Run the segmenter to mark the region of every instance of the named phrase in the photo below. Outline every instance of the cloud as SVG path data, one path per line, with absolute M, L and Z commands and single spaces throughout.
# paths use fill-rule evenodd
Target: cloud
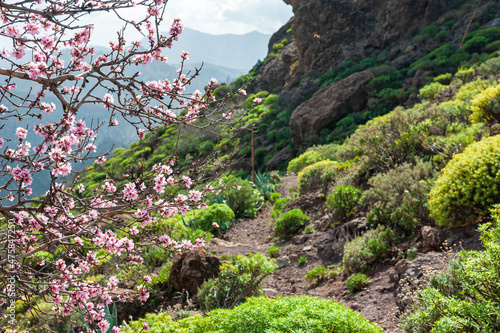
M 213 34 L 243 34 L 253 31 L 257 31 L 268 34 L 272 34 L 288 21 L 293 14 L 291 6 L 287 5 L 281 0 L 168 0 L 164 20 L 161 27 L 161 31 L 168 31 L 174 18 L 180 17 L 185 26 L 203 32 Z M 113 13 L 101 12 L 92 15 L 82 16 L 81 24 L 93 23 L 95 27 L 91 41 L 93 45 L 108 46 L 110 40 L 116 41 L 118 31 L 123 24 Z M 140 19 L 144 16 L 136 8 L 119 13 L 129 19 Z M 128 29 L 126 35 L 128 41 L 137 40 L 144 38 L 133 29 Z
M 274 32 L 285 23 L 293 15 L 291 7 L 287 5 L 281 0 L 254 0 L 250 1 L 246 0 L 170 0 L 167 6 L 167 16 L 170 22 L 174 17 L 180 17 L 186 26 L 194 29 L 213 34 L 219 34 L 230 33 L 241 34 L 253 31 L 257 31 L 270 34 Z

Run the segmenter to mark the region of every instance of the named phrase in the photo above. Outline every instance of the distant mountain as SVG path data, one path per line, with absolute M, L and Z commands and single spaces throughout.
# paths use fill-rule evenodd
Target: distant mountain
M 205 33 L 188 28 L 184 28 L 183 33 L 179 36 L 179 40 L 175 42 L 171 50 L 164 51 L 169 57 L 170 63 L 178 63 L 180 59 L 179 53 L 183 50 L 190 52 L 188 63 L 190 64 L 202 62 L 233 69 L 247 73 L 255 64 L 260 59 L 264 59 L 267 54 L 268 42 L 271 36 L 266 34 L 260 33 L 255 31 L 242 35 L 229 34 L 213 35 Z M 220 78 L 221 81 L 226 78 Z

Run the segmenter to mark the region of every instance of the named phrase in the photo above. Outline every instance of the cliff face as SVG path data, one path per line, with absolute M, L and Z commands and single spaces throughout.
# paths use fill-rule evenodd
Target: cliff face
M 464 36 L 473 38 L 475 32 L 493 27 L 500 28 L 500 2 L 491 0 L 480 2 L 472 0 L 283 0 L 293 7 L 294 17 L 271 37 L 268 48 L 268 56 L 257 70 L 259 77 L 248 90 L 254 93 L 264 90 L 280 96 L 279 105 L 281 114 L 278 131 L 289 130 L 289 139 L 298 152 L 311 145 L 342 141 L 359 125 L 379 115 L 386 114 L 398 105 L 410 106 L 419 101 L 418 91 L 433 77 L 445 73 L 453 73 L 461 66 L 497 50 L 495 44 L 485 45 L 494 41 L 500 43 L 495 31 L 480 32 L 489 39 L 487 43 L 478 38 L 470 46 L 461 48 Z M 263 145 L 267 147 L 273 144 L 273 140 L 263 139 Z
M 419 99 L 415 92 L 426 82 L 426 78 L 433 75 L 432 68 L 422 66 L 409 70 L 412 64 L 421 59 L 428 53 L 447 43 L 457 51 L 474 11 L 477 11 L 474 21 L 477 26 L 484 24 L 496 17 L 498 6 L 492 3 L 479 5 L 473 1 L 441 0 L 283 0 L 293 7 L 294 17 L 271 38 L 269 45 L 269 55 L 259 70 L 260 77 L 253 87 L 255 91 L 264 90 L 280 94 L 283 108 L 294 111 L 290 118 L 290 138 L 296 149 L 300 149 L 307 138 L 332 129 L 339 118 L 354 112 L 362 113 L 368 111 L 375 115 L 386 113 L 394 106 L 405 102 L 414 103 Z M 348 75 L 382 65 L 394 71 L 403 71 L 402 76 L 393 80 L 399 83 L 388 87 L 393 90 L 393 100 L 388 102 L 379 94 L 384 87 L 375 88 L 368 81 L 349 79 Z M 371 65 L 359 66 L 354 70 L 341 72 L 348 63 L 360 65 L 364 61 L 371 61 Z M 321 75 L 336 71 L 329 82 L 318 80 Z M 489 5 L 495 7 L 486 18 L 484 8 Z M 336 81 L 335 88 L 320 88 Z M 377 103 L 383 106 L 375 111 L 373 106 Z M 440 31 L 442 37 L 434 37 Z M 343 89 L 335 94 L 334 89 Z M 395 93 L 401 88 L 398 98 Z M 453 70 L 449 68 L 442 71 Z
M 373 52 L 386 49 L 409 37 L 415 27 L 422 27 L 436 19 L 449 9 L 450 0 L 349 0 L 345 1 L 319 0 L 283 0 L 293 7 L 294 17 L 270 38 L 268 54 L 273 55 L 273 46 L 285 39 L 291 41 L 277 55 L 268 57 L 265 64 L 259 69 L 260 79 L 255 89 L 271 91 L 282 88 L 286 91 L 294 90 L 293 94 L 304 94 L 296 90 L 302 78 L 309 73 L 325 73 L 346 61 L 359 61 L 371 56 Z M 400 51 L 396 50 L 394 56 Z
M 312 71 L 325 72 L 347 60 L 358 61 L 370 56 L 374 50 L 382 50 L 391 46 L 401 40 L 409 38 L 413 27 L 422 27 L 435 20 L 448 10 L 451 0 L 352 0 L 345 1 L 312 0 L 284 0 L 292 5 L 295 16 L 292 26 L 292 31 L 295 36 L 300 73 L 306 73 Z

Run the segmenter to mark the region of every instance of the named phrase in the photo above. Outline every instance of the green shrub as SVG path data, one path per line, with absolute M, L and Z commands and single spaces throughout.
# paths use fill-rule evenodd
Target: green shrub
M 368 268 L 372 264 L 385 258 L 390 249 L 392 240 L 394 233 L 392 230 L 383 226 L 379 226 L 376 230 L 371 230 L 347 243 L 344 246 L 344 256 L 343 254 L 342 262 L 345 272 L 350 273 L 354 273 Z
M 255 217 L 257 213 L 258 209 L 260 209 L 263 203 L 263 199 L 258 191 L 254 189 L 248 181 L 231 175 L 224 178 L 223 184 L 227 186 L 227 189 L 222 191 L 219 198 L 214 198 L 215 201 L 219 201 L 219 203 L 226 203 L 234 212 L 236 218 L 247 217 Z M 235 187 L 237 186 L 241 187 L 238 189 Z
M 500 121 L 500 84 L 489 87 L 474 97 L 471 101 L 471 109 L 473 113 L 470 118 L 473 123 L 488 121 L 494 121 L 492 120 Z
M 381 173 L 369 179 L 368 183 L 372 187 L 363 193 L 363 199 L 370 203 L 371 210 L 367 217 L 367 222 L 374 226 L 381 224 L 388 225 L 398 225 L 403 227 L 408 230 L 412 230 L 418 225 L 429 220 L 428 212 L 425 206 L 435 173 L 432 163 L 417 159 L 417 164 L 406 163 L 399 165 L 385 173 Z
M 369 285 L 370 281 L 368 277 L 364 274 L 360 273 L 356 273 L 358 274 L 353 275 L 347 279 L 346 284 L 346 286 L 350 293 L 354 293 L 360 291 Z
M 305 167 L 320 161 L 324 159 L 322 157 L 318 152 L 314 151 L 308 151 L 304 153 L 293 159 L 288 163 L 287 172 L 292 172 L 297 173 L 302 169 Z
M 220 99 L 224 97 L 231 92 L 229 87 L 225 84 L 222 84 L 216 88 L 213 92 L 213 95 L 218 99 Z
M 123 333 L 141 333 L 145 321 L 149 323 L 151 332 L 170 332 L 174 333 L 187 332 L 222 333 L 304 332 L 311 333 L 338 332 L 375 333 L 383 331 L 378 325 L 371 323 L 357 312 L 350 309 L 334 301 L 307 296 L 298 297 L 279 297 L 275 299 L 260 297 L 249 298 L 246 302 L 233 309 L 218 309 L 207 313 L 207 317 L 193 316 L 174 322 L 166 312 L 147 314 L 145 319 L 134 321 L 122 330 Z
M 498 332 L 500 328 L 499 322 L 500 314 L 500 304 L 498 292 L 500 288 L 500 263 L 498 259 L 500 255 L 500 211 L 498 205 L 491 211 L 495 223 L 481 226 L 481 238 L 486 251 L 463 251 L 458 254 L 458 259 L 450 264 L 448 271 L 431 278 L 429 285 L 426 289 L 421 290 L 416 294 L 415 301 L 402 317 L 401 326 L 404 332 Z
M 322 265 L 311 269 L 308 272 L 305 276 L 305 279 L 309 281 L 311 284 L 318 283 L 322 281 L 329 276 L 329 271 L 326 267 Z
M 306 256 L 300 256 L 298 259 L 298 263 L 299 265 L 303 265 L 307 263 L 308 261 Z
M 271 258 L 275 258 L 275 255 L 283 250 L 279 247 L 275 245 L 272 246 L 267 248 L 267 252 L 268 254 Z
M 270 201 L 274 201 L 272 202 L 276 201 L 276 200 L 281 198 L 281 194 L 277 192 L 273 192 L 275 193 L 272 193 L 270 197 Z
M 335 155 L 339 148 L 339 144 L 335 144 L 330 144 L 314 146 L 307 149 L 308 152 L 313 151 L 317 153 L 322 157 L 325 159 L 329 159 L 333 160 L 335 156 Z
M 439 92 L 443 91 L 445 89 L 449 87 L 438 82 L 434 82 L 425 86 L 419 90 L 419 94 L 424 97 L 428 99 L 433 100 L 438 96 Z
M 475 96 L 483 91 L 491 85 L 489 81 L 481 79 L 478 78 L 477 80 L 469 82 L 460 87 L 459 91 L 456 94 L 456 100 L 460 101 L 467 102 Z
M 415 247 L 411 247 L 411 248 L 407 250 L 407 253 L 406 257 L 408 260 L 412 260 L 416 258 L 417 254 L 417 248 Z
M 484 63 L 478 66 L 477 71 L 480 75 L 487 77 L 489 76 L 494 77 L 500 72 L 500 57 L 498 56 L 484 62 Z M 494 42 L 499 44 L 499 41 Z M 496 50 L 500 49 L 500 44 L 498 49 Z
M 283 210 L 286 206 L 292 199 L 288 198 L 282 198 L 280 199 L 276 199 L 273 205 L 273 209 L 271 215 L 271 219 L 274 220 L 275 220 L 281 216 Z
M 276 219 L 274 230 L 280 238 L 284 239 L 288 239 L 296 235 L 304 229 L 305 223 L 309 220 L 308 216 L 303 213 L 300 208 L 297 208 L 286 212 L 280 217 Z
M 323 185 L 322 175 L 327 172 L 331 170 L 335 170 L 338 163 L 334 161 L 324 160 L 319 162 L 312 164 L 308 166 L 303 169 L 298 174 L 298 180 L 301 193 L 302 192 L 307 191 L 306 190 L 319 187 Z
M 302 233 L 303 234 L 311 234 L 315 232 L 314 226 L 312 225 L 307 225 L 304 229 Z
M 361 204 L 362 190 L 349 185 L 339 185 L 332 191 L 332 195 L 328 195 L 326 203 L 327 208 L 332 209 L 338 209 L 344 219 L 345 219 L 353 215 L 354 212 L 357 205 Z
M 477 37 L 472 38 L 463 44 L 462 48 L 465 52 L 470 53 L 480 52 L 489 42 L 487 38 L 481 36 L 477 36 Z
M 450 73 L 445 73 L 447 74 L 442 74 L 435 77 L 433 78 L 434 82 L 437 82 L 444 85 L 449 85 L 452 79 L 452 74 Z
M 455 155 L 442 171 L 430 192 L 428 204 L 431 215 L 438 225 L 449 227 L 464 225 L 474 221 L 477 217 L 485 214 L 491 205 L 500 201 L 500 135 L 486 138 L 467 147 L 463 153 Z
M 273 259 L 268 259 L 261 253 L 254 254 L 250 253 L 244 257 L 240 255 L 234 257 L 230 257 L 227 262 L 220 265 L 220 272 L 218 278 L 206 280 L 198 291 L 198 296 L 202 309 L 209 310 L 217 308 L 232 308 L 245 300 L 247 297 L 263 295 L 261 288 L 261 282 L 265 277 L 274 272 L 277 266 Z
M 469 80 L 473 77 L 475 73 L 475 69 L 473 68 L 462 67 L 458 69 L 459 70 L 455 73 L 455 77 L 459 79 L 464 83 L 469 82 Z
M 219 204 L 215 203 L 204 209 L 193 210 L 189 217 L 185 216 L 182 217 L 184 224 L 188 227 L 195 229 L 199 229 L 205 231 L 214 231 L 213 223 L 216 222 L 219 226 L 219 231 L 225 231 L 229 229 L 234 218 L 235 218 L 235 214 L 229 206 L 225 204 Z

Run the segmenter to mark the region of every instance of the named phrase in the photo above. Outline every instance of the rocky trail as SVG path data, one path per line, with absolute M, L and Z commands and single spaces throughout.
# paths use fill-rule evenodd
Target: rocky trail
M 318 251 L 330 238 L 328 232 L 319 232 L 296 236 L 291 241 L 276 243 L 283 251 L 276 255 L 279 267 L 276 272 L 263 281 L 263 287 L 267 297 L 309 295 L 337 301 L 359 312 L 366 318 L 377 323 L 387 332 L 399 332 L 397 325 L 397 317 L 398 309 L 394 296 L 395 284 L 394 280 L 395 268 L 389 264 L 367 273 L 371 280 L 370 285 L 362 291 L 351 295 L 346 287 L 342 277 L 331 278 L 317 284 L 312 285 L 305 278 L 306 273 L 314 267 L 336 263 L 318 255 Z M 218 256 L 223 254 L 232 255 L 260 252 L 267 254 L 267 248 L 275 244 L 271 241 L 275 236 L 270 223 L 270 215 L 272 211 L 272 206 L 267 204 L 255 219 L 244 219 L 237 222 L 227 233 L 223 235 L 223 239 L 216 238 L 208 245 L 207 250 Z M 288 197 L 290 188 L 297 185 L 297 175 L 287 175 L 283 180 L 282 184 L 277 190 L 284 197 Z M 307 259 L 307 263 L 300 265 L 297 259 L 304 255 Z

